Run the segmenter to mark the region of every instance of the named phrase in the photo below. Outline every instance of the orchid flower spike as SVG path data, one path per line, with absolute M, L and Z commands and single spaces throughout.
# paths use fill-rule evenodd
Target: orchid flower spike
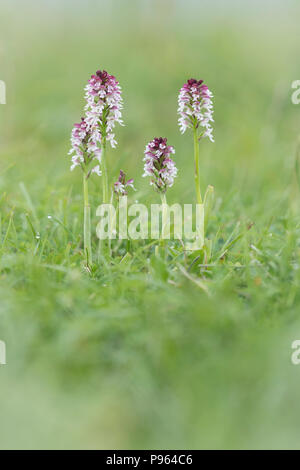
M 144 154 L 144 172 L 143 177 L 149 176 L 151 177 L 150 184 L 154 186 L 159 193 L 165 193 L 168 187 L 172 186 L 177 175 L 177 169 L 174 161 L 170 156 L 175 153 L 174 147 L 167 145 L 167 138 L 159 138 L 154 138 L 146 147 Z
M 92 134 L 86 122 L 85 118 L 82 118 L 80 123 L 76 123 L 72 131 L 71 140 L 71 148 L 68 154 L 72 156 L 71 159 L 72 162 L 71 167 L 71 172 L 76 166 L 80 166 L 84 173 L 89 177 L 91 173 L 95 173 L 100 176 L 101 174 L 99 163 L 101 162 L 101 149 L 97 146 L 97 141 Z
M 123 125 L 121 109 L 123 108 L 123 102 L 121 94 L 121 89 L 119 83 L 114 76 L 109 74 L 104 70 L 98 70 L 95 75 L 92 75 L 85 89 L 85 98 L 87 103 L 85 107 L 87 125 L 94 139 L 94 140 L 102 142 L 108 140 L 113 148 L 117 145 L 113 131 L 116 123 Z
M 211 92 L 203 82 L 203 80 L 189 79 L 183 86 L 180 91 L 178 101 L 179 126 L 182 134 L 189 128 L 194 129 L 200 129 L 199 138 L 203 137 L 207 137 L 214 143 L 213 134 L 212 136 L 213 129 L 211 125 L 213 121 L 213 105 L 212 100 L 213 96 Z

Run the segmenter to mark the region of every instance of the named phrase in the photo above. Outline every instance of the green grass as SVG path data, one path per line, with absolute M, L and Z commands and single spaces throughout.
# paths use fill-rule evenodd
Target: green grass
M 138 11 L 136 1 L 113 3 L 113 13 L 90 1 L 86 9 L 66 1 L 56 8 L 32 1 L 33 8 L 20 2 L 3 3 L 0 21 L 0 79 L 7 83 L 7 106 L 0 106 L 1 141 L 0 146 L 0 299 L 0 339 L 6 340 L 8 365 L 0 368 L 0 448 L 299 448 L 299 402 L 300 369 L 291 365 L 291 342 L 300 336 L 300 251 L 299 178 L 295 169 L 300 107 L 291 104 L 291 82 L 300 77 L 297 67 L 299 6 L 289 0 L 283 9 L 258 6 L 258 13 L 213 14 L 207 6 L 181 20 L 172 9 L 164 11 L 154 1 L 146 16 Z M 118 148 L 108 153 L 110 176 L 116 178 L 120 168 L 134 178 L 138 191 L 133 197 L 143 203 L 158 202 L 157 196 L 142 177 L 144 145 L 156 135 L 166 135 L 176 150 L 179 177 L 168 195 L 169 202 L 194 202 L 192 135 L 179 135 L 176 112 L 178 89 L 189 76 L 203 78 L 215 94 L 215 145 L 204 141 L 200 149 L 202 189 L 211 183 L 215 188 L 216 199 L 207 234 L 214 242 L 213 266 L 204 268 L 181 255 L 173 252 L 166 261 L 157 259 L 144 241 L 135 243 L 130 261 L 121 263 L 121 251 L 110 262 L 98 264 L 90 277 L 82 268 L 83 203 L 80 171 L 69 172 L 68 148 L 71 129 L 83 112 L 83 88 L 90 74 L 103 67 L 118 77 L 124 92 L 124 128 L 117 129 Z M 95 208 L 101 201 L 101 179 L 94 177 L 90 187 L 93 216 L 93 250 L 97 249 Z M 238 236 L 221 260 L 220 254 Z

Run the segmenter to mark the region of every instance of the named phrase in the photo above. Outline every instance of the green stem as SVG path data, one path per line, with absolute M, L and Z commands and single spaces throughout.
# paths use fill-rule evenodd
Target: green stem
M 161 193 L 161 200 L 163 208 L 162 211 L 162 231 L 161 242 L 161 246 L 165 246 L 165 240 L 164 238 L 166 225 L 167 213 L 167 209 L 166 205 L 167 205 L 166 195 L 165 193 Z
M 103 138 L 102 149 L 101 161 L 102 179 L 102 204 L 109 204 L 108 176 L 106 158 L 106 138 Z M 105 255 L 109 249 L 109 243 L 107 244 L 105 240 L 99 240 L 98 249 L 98 260 L 100 260 L 100 258 L 101 252 L 105 257 Z
M 128 235 L 126 246 L 127 244 L 127 252 L 130 253 L 131 249 L 131 241 Z M 127 222 L 127 231 L 128 229 L 129 220 L 128 217 L 128 211 L 126 212 Z
M 108 175 L 106 161 L 106 139 L 104 139 L 103 142 L 102 150 L 101 163 L 102 168 L 103 184 L 103 199 L 102 203 L 104 204 L 108 204 L 109 202 L 108 180 Z
M 200 180 L 199 159 L 199 143 L 196 126 L 194 129 L 194 150 L 195 170 L 195 180 L 196 190 L 197 204 L 202 204 L 201 190 L 200 187 Z
M 88 181 L 85 173 L 83 173 L 83 183 L 84 205 L 84 251 L 86 259 L 86 265 L 89 266 L 92 264 L 92 260 L 91 239 L 91 228 L 90 207 L 88 197 Z

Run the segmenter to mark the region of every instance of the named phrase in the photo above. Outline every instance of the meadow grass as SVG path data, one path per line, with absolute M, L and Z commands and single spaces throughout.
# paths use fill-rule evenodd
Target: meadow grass
M 266 3 L 255 16 L 250 7 L 249 15 L 215 15 L 209 7 L 192 10 L 191 17 L 181 18 L 172 10 L 166 16 L 155 1 L 152 9 L 139 11 L 137 2 L 115 3 L 109 11 L 102 2 L 87 2 L 84 8 L 66 1 L 58 5 L 36 2 L 25 6 L 20 2 L 4 3 L 0 21 L 0 78 L 7 84 L 7 105 L 0 105 L 0 198 L 1 208 L 0 231 L 0 339 L 7 343 L 7 366 L 0 366 L 0 448 L 299 448 L 299 369 L 291 364 L 291 342 L 300 335 L 300 274 L 299 175 L 296 170 L 300 108 L 290 103 L 291 82 L 299 77 L 297 35 L 299 7 L 289 1 L 283 11 Z M 167 260 L 154 256 L 154 248 L 143 241 L 133 244 L 131 257 L 123 258 L 126 251 L 116 253 L 112 260 L 96 263 L 91 276 L 83 268 L 83 203 L 80 171 L 69 172 L 69 138 L 73 123 L 78 121 L 83 105 L 83 88 L 90 74 L 103 67 L 118 78 L 123 89 L 125 106 L 123 116 L 126 127 L 117 129 L 118 149 L 108 151 L 107 159 L 112 181 L 116 180 L 121 167 L 136 183 L 134 198 L 144 203 L 157 202 L 157 196 L 142 177 L 144 144 L 157 135 L 166 135 L 175 148 L 179 176 L 168 194 L 168 202 L 194 203 L 193 146 L 191 135 L 181 136 L 177 125 L 177 94 L 184 81 L 191 76 L 203 78 L 215 95 L 215 143 L 203 142 L 200 147 L 201 186 L 214 185 L 216 198 L 207 233 L 213 244 L 213 256 L 209 266 L 203 266 L 172 246 Z M 93 250 L 97 252 L 95 209 L 101 201 L 101 178 L 92 178 L 89 189 L 92 208 Z

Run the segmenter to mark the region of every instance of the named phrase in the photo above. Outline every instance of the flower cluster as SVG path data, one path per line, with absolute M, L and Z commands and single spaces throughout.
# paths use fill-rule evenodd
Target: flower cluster
M 121 95 L 121 89 L 118 82 L 114 76 L 109 74 L 105 71 L 98 70 L 95 75 L 92 75 L 85 89 L 85 98 L 87 102 L 85 107 L 86 117 L 86 121 L 93 138 L 98 139 L 102 142 L 108 140 L 113 148 L 117 144 L 113 131 L 116 123 L 123 125 L 121 110 L 123 106 L 123 101 Z
M 174 179 L 177 175 L 177 170 L 174 160 L 169 156 L 176 153 L 173 147 L 167 145 L 167 139 L 161 137 L 159 138 L 154 138 L 146 147 L 144 154 L 144 177 L 150 176 L 151 180 L 150 184 L 155 186 L 157 190 L 163 193 L 166 192 L 167 188 L 172 186 L 174 182 Z
M 100 177 L 101 173 L 99 164 L 101 161 L 101 150 L 98 145 L 98 141 L 95 136 L 93 136 L 85 119 L 86 118 L 82 118 L 80 123 L 76 123 L 72 131 L 71 140 L 71 150 L 69 151 L 69 155 L 72 155 L 72 161 L 71 170 L 73 170 L 76 166 L 80 166 L 84 171 L 89 171 L 89 173 L 97 173 Z M 90 164 L 96 161 L 97 165 L 90 169 Z
M 180 91 L 178 101 L 179 126 L 182 134 L 189 128 L 196 129 L 200 126 L 204 128 L 203 132 L 199 137 L 208 137 L 212 142 L 214 141 L 212 133 L 213 130 L 210 123 L 213 122 L 213 113 L 212 94 L 208 88 L 203 82 L 203 80 L 189 79 L 183 86 Z
M 118 181 L 114 183 L 114 192 L 119 196 L 124 196 L 128 194 L 126 188 L 130 187 L 135 190 L 134 185 L 134 180 L 132 179 L 128 179 L 130 180 L 126 181 L 126 175 L 121 169 L 118 180 Z
M 114 137 L 113 129 L 116 123 L 123 125 L 121 111 L 123 104 L 121 93 L 121 89 L 118 82 L 115 77 L 104 71 L 98 71 L 92 76 L 85 88 L 85 97 L 86 101 L 85 112 L 85 116 L 80 123 L 74 125 L 72 132 L 71 141 L 72 147 L 69 153 L 72 157 L 72 161 L 71 170 L 80 165 L 85 172 L 91 161 L 95 159 L 101 164 L 102 152 L 106 142 L 108 140 L 113 148 L 117 144 Z M 89 171 L 88 175 L 93 172 L 101 176 L 100 166 L 96 165 Z

